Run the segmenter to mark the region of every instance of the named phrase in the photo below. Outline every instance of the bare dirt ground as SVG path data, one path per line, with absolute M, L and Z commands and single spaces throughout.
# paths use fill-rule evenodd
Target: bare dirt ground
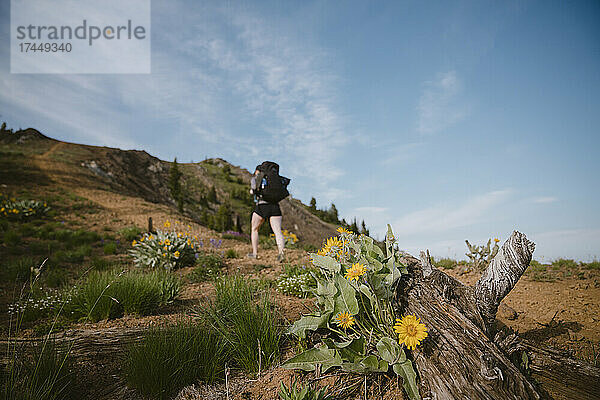
M 498 319 L 528 339 L 571 352 L 576 357 L 597 363 L 600 338 L 600 272 L 591 270 L 585 272 L 585 278 L 581 279 L 573 277 L 561 278 L 551 282 L 537 280 L 525 274 L 504 300 L 502 304 L 510 308 L 500 307 Z M 444 271 L 467 285 L 474 285 L 481 274 L 474 272 L 463 274 L 458 268 Z

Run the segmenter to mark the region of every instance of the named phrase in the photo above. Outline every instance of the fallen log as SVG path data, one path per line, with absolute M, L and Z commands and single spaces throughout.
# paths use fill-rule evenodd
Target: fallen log
M 600 369 L 582 362 L 569 359 L 552 350 L 542 349 L 520 338 L 497 323 L 495 319 L 499 304 L 515 285 L 530 263 L 535 245 L 522 234 L 515 231 L 502 247 L 474 287 L 469 287 L 433 267 L 428 254 L 422 253 L 420 260 L 410 256 L 404 258 L 410 273 L 408 278 L 403 280 L 397 291 L 397 305 L 403 314 L 415 314 L 429 328 L 429 337 L 413 354 L 419 376 L 422 397 L 432 399 L 513 399 L 517 400 L 536 399 L 587 399 L 600 398 Z M 522 351 L 526 353 L 530 372 L 522 370 L 513 360 Z

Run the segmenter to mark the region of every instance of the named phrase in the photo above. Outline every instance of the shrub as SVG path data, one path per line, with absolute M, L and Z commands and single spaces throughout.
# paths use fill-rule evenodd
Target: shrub
M 54 252 L 56 247 L 57 242 L 50 241 L 46 240 L 41 240 L 37 241 L 34 241 L 29 244 L 29 249 L 31 254 L 42 255 L 48 255 Z
M 26 237 L 30 237 L 34 235 L 35 231 L 35 229 L 31 223 L 21 223 L 19 227 L 19 232 L 21 236 Z
M 225 253 L 225 258 L 230 259 L 232 259 L 239 258 L 239 254 L 237 253 L 235 249 L 228 249 Z
M 135 226 L 131 226 L 122 229 L 118 231 L 118 232 L 125 241 L 130 242 L 131 242 L 139 237 L 142 232 L 143 231 L 139 228 Z
M 99 271 L 103 271 L 111 268 L 114 264 L 115 263 L 104 258 L 97 257 L 93 257 L 91 261 L 91 266 L 94 270 Z
M 585 269 L 594 270 L 600 270 L 600 261 L 595 260 L 591 262 L 583 265 L 583 266 Z
M 531 260 L 529 267 L 526 269 L 525 274 L 533 280 L 536 281 L 551 282 L 557 280 L 551 273 L 548 267 L 535 260 Z
M 248 235 L 234 231 L 230 230 L 225 232 L 220 236 L 224 239 L 231 239 L 245 242 L 249 241 L 249 239 Z
M 44 284 L 50 287 L 55 288 L 60 287 L 68 282 L 69 276 L 68 272 L 63 269 L 55 267 L 50 267 L 42 274 L 41 278 Z
M 579 264 L 575 261 L 571 259 L 561 259 L 563 258 L 553 261 L 551 265 L 552 265 L 553 269 L 570 269 L 577 268 Z
M 6 245 L 10 246 L 14 246 L 20 243 L 21 241 L 21 237 L 17 232 L 13 231 L 6 231 L 3 236 L 3 241 Z
M 26 282 L 30 278 L 32 269 L 38 265 L 36 259 L 29 257 L 23 257 L 13 261 L 9 262 L 2 266 L 1 273 L 5 281 L 9 281 Z
M 449 258 L 441 258 L 439 260 L 435 261 L 434 260 L 434 265 L 439 268 L 448 269 L 454 269 L 457 265 L 457 261 L 454 260 Z
M 316 280 L 312 274 L 316 274 L 318 271 L 313 268 L 308 268 L 305 266 L 293 265 L 285 265 L 284 270 L 278 279 L 276 286 L 277 290 L 284 294 L 299 297 L 305 297 L 311 293 L 311 289 L 316 289 Z
M 130 346 L 124 360 L 123 373 L 128 384 L 144 396 L 156 399 L 169 399 L 182 388 L 199 380 L 209 383 L 223 379 L 227 355 L 223 341 L 217 332 L 198 325 L 180 324 L 173 327 L 154 329 L 149 332 L 140 343 Z
M 137 266 L 154 268 L 172 269 L 192 265 L 194 264 L 196 250 L 198 246 L 195 237 L 173 231 L 157 231 L 157 234 L 145 233 L 139 241 L 134 240 L 129 254 L 133 256 L 134 262 Z
M 304 251 L 311 252 L 316 252 L 318 249 L 318 247 L 312 244 L 304 244 L 303 247 Z
M 196 261 L 196 266 L 192 272 L 191 277 L 192 281 L 196 282 L 200 282 L 212 279 L 217 276 L 224 265 L 223 260 L 220 256 L 214 253 L 200 253 Z
M 103 249 L 104 254 L 107 255 L 111 255 L 116 254 L 117 246 L 116 248 L 116 243 L 112 242 L 110 243 L 108 243 L 104 244 Z
M 170 303 L 178 296 L 180 289 L 180 283 L 178 278 L 165 272 L 159 271 L 150 273 L 130 272 L 117 274 L 113 272 L 97 272 L 93 271 L 79 287 L 75 287 L 71 294 L 71 298 L 66 305 L 67 315 L 77 320 L 89 318 L 93 321 L 119 317 L 126 314 L 148 315 L 154 313 L 160 306 Z
M 282 334 L 273 305 L 265 294 L 260 299 L 255 299 L 255 291 L 245 278 L 238 276 L 220 278 L 215 281 L 216 299 L 200 309 L 200 314 L 205 322 L 216 330 L 223 338 L 237 365 L 246 371 L 253 373 L 269 367 L 277 358 L 279 354 L 279 346 Z
M 47 205 L 47 203 L 35 200 L 22 200 L 13 199 L 9 200 L 6 200 L 0 203 L 0 217 L 16 220 L 23 220 L 46 214 L 50 209 Z
M 64 257 L 64 261 L 71 263 L 79 263 L 83 261 L 85 257 L 87 257 L 91 254 L 92 250 L 91 246 L 88 244 L 84 244 L 77 247 L 76 249 L 65 252 Z
M 465 255 L 470 259 L 470 263 L 475 269 L 482 270 L 486 268 L 499 251 L 499 247 L 498 245 L 499 239 L 495 238 L 493 248 L 491 245 L 492 239 L 488 240 L 486 245 L 471 245 L 468 240 L 464 240 L 467 246 L 469 251 Z

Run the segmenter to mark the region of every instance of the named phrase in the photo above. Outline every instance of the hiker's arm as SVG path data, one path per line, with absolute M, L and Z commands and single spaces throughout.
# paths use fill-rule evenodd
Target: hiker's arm
M 253 175 L 251 178 L 250 184 L 251 186 L 250 193 L 253 195 L 257 187 L 256 180 L 256 176 Z

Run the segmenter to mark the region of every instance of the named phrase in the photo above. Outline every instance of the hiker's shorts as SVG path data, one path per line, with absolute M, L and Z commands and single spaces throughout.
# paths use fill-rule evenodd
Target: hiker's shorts
M 279 206 L 279 204 L 263 203 L 264 204 L 258 204 L 255 209 L 254 212 L 258 214 L 260 216 L 265 219 L 267 219 L 273 216 L 282 216 L 281 210 Z

